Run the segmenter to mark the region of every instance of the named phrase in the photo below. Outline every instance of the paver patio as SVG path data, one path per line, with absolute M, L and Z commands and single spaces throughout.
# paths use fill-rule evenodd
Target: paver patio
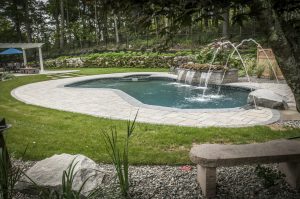
M 243 108 L 215 109 L 181 109 L 155 106 L 143 104 L 130 96 L 121 91 L 117 90 L 96 88 L 80 88 L 64 87 L 64 85 L 76 82 L 105 77 L 121 77 L 126 75 L 139 74 L 152 74 L 174 78 L 177 76 L 164 73 L 144 73 L 120 73 L 79 77 L 46 81 L 25 85 L 17 88 L 12 91 L 12 95 L 19 100 L 29 104 L 55 109 L 86 114 L 101 117 L 124 120 L 133 119 L 137 110 L 139 110 L 137 121 L 149 123 L 178 125 L 203 127 L 210 126 L 235 127 L 257 125 L 267 124 L 272 123 L 280 119 L 280 113 L 276 110 L 266 108 L 258 107 L 258 109 L 251 109 L 247 110 Z M 261 84 L 241 82 L 230 85 L 237 86 L 263 88 L 267 88 L 287 97 L 290 105 L 294 103 L 292 94 L 289 88 L 286 84 L 260 83 Z

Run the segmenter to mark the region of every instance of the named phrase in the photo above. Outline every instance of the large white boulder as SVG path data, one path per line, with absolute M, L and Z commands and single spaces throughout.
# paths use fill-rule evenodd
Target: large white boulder
M 249 95 L 247 100 L 249 104 L 254 104 L 254 99 L 257 106 L 260 106 L 274 109 L 278 109 L 283 110 L 288 108 L 288 106 L 285 97 L 275 93 L 272 91 L 265 89 L 257 89 L 259 90 L 252 91 Z
M 59 154 L 61 155 L 55 155 L 49 158 L 47 158 L 38 162 L 25 173 L 31 179 L 38 185 L 42 187 L 46 187 L 60 191 L 62 186 L 62 180 L 63 172 L 68 169 L 74 159 L 73 165 L 77 164 L 74 169 L 74 174 L 76 173 L 73 183 L 73 189 L 78 190 L 88 177 L 89 178 L 86 183 L 81 193 L 86 196 L 93 190 L 100 186 L 103 182 L 105 177 L 108 173 L 97 165 L 94 161 L 85 156 L 81 155 Z M 17 183 L 16 188 L 17 190 L 33 194 L 37 193 L 36 190 L 36 186 L 25 176 Z

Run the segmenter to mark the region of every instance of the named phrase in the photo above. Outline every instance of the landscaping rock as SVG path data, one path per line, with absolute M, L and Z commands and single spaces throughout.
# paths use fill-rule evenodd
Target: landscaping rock
M 284 110 L 288 108 L 288 106 L 285 98 L 284 97 L 269 90 L 265 89 L 260 89 L 253 91 L 249 94 L 248 99 L 248 103 L 253 105 L 255 100 L 256 105 L 259 106 L 275 109 L 277 109 Z
M 45 66 L 51 68 L 57 68 L 64 67 L 68 68 L 89 67 L 101 67 L 99 68 L 108 67 L 134 67 L 143 68 L 147 67 L 156 68 L 167 68 L 171 67 L 171 66 L 175 68 L 190 61 L 194 61 L 196 59 L 192 56 L 176 56 L 172 55 L 168 56 L 159 55 L 155 56 L 135 55 L 130 55 L 130 53 L 124 54 L 119 53 L 119 55 L 111 56 L 100 55 L 100 54 L 88 57 L 84 56 L 80 57 L 62 57 L 54 59 L 49 59 L 45 61 Z
M 196 180 L 197 174 L 196 167 L 191 165 L 191 170 L 183 170 L 182 167 L 174 166 L 130 166 L 129 170 L 130 182 L 129 194 L 131 199 L 140 199 L 147 198 L 160 199 L 164 198 L 189 199 L 204 199 L 205 197 L 201 194 L 201 190 Z M 216 199 L 246 199 L 250 198 L 273 199 L 300 199 L 300 193 L 296 190 L 292 188 L 281 178 L 276 186 L 268 187 L 264 187 L 264 180 L 257 176 L 256 165 L 245 165 L 247 166 L 227 167 L 221 167 L 217 169 L 217 194 Z M 102 184 L 101 186 L 104 196 L 98 198 L 122 198 L 120 195 L 120 190 L 117 177 L 114 177 L 110 180 Z M 113 165 L 101 164 L 98 166 L 115 175 L 115 170 Z M 33 196 L 19 193 L 14 199 L 37 199 Z M 267 165 L 262 165 L 271 169 L 275 172 L 278 172 L 277 164 L 271 164 Z M 31 165 L 31 162 L 23 162 L 27 165 Z
M 51 157 L 38 162 L 25 173 L 31 179 L 38 185 L 42 187 L 47 188 L 58 190 L 61 190 L 62 184 L 62 180 L 63 172 L 68 169 L 71 164 L 76 165 L 74 170 L 75 178 L 74 176 L 73 186 L 74 190 L 79 190 L 81 186 L 85 181 L 88 177 L 88 180 L 85 185 L 81 193 L 86 196 L 91 191 L 97 188 L 102 184 L 107 173 L 93 161 L 85 156 L 81 155 L 59 154 L 61 155 L 55 155 Z M 36 186 L 26 177 L 22 177 L 24 178 L 16 185 L 16 189 L 25 193 L 34 193 L 34 190 L 36 190 Z
M 73 67 L 77 68 L 79 67 L 83 67 L 84 63 L 84 60 L 79 57 L 75 58 L 77 57 L 73 58 L 66 59 L 66 65 L 69 67 Z

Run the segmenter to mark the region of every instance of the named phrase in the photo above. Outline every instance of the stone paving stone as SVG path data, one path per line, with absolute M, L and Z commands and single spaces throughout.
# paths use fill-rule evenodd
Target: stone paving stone
M 141 104 L 135 104 L 127 100 L 117 92 L 106 89 L 96 89 L 90 88 L 81 89 L 77 88 L 63 87 L 64 84 L 68 84 L 77 81 L 87 80 L 96 78 L 118 76 L 124 76 L 124 74 L 107 74 L 103 75 L 87 76 L 69 78 L 35 83 L 19 87 L 12 92 L 13 96 L 24 102 L 35 105 L 62 110 L 75 112 L 113 119 L 122 119 L 124 120 L 133 119 L 138 109 L 139 111 L 137 121 L 150 123 L 205 127 L 208 126 L 229 126 L 234 127 L 264 124 L 270 122 L 273 117 L 278 116 L 276 112 L 266 108 L 253 109 L 247 110 L 242 108 L 233 109 L 189 110 L 171 109 L 145 105 Z M 263 84 L 262 87 L 272 89 L 291 98 L 290 89 L 285 85 L 267 84 Z M 243 82 L 233 84 L 236 86 L 254 86 Z M 165 73 L 156 73 L 157 75 L 173 77 Z M 140 73 L 128 73 L 125 75 L 138 74 Z M 261 84 L 253 84 L 258 88 Z M 293 98 L 289 100 L 293 103 Z

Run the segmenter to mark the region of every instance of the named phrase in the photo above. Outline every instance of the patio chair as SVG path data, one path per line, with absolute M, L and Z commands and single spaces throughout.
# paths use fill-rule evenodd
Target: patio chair
M 13 63 L 7 63 L 6 67 L 6 71 L 9 72 L 13 71 L 14 65 Z
M 5 70 L 5 64 L 4 63 L 0 63 L 0 72 L 4 72 Z
M 16 73 L 20 72 L 21 64 L 22 63 L 19 62 L 15 63 L 14 70 L 15 74 Z

